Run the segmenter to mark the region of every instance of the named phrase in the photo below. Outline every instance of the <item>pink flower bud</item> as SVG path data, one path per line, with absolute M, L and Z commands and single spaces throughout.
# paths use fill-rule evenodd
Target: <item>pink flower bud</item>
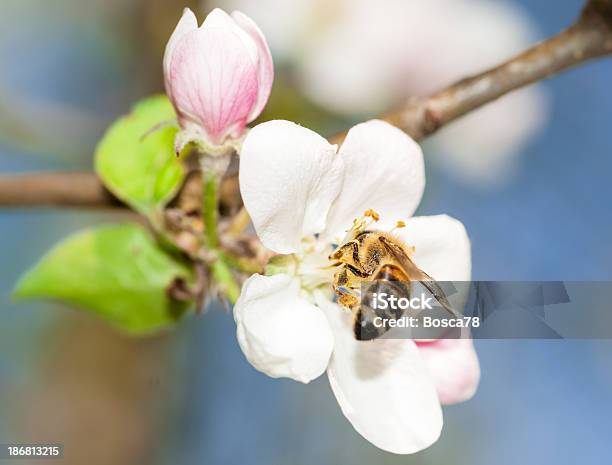
M 264 36 L 255 23 L 247 16 L 239 12 L 233 12 L 231 16 L 217 8 L 210 13 L 199 28 L 194 13 L 189 9 L 185 9 L 182 17 L 167 44 L 163 62 L 166 92 L 175 108 L 183 134 L 177 135 L 177 151 L 188 142 L 195 140 L 210 146 L 221 146 L 228 138 L 235 139 L 242 135 L 247 124 L 255 119 L 262 111 L 270 94 L 273 78 L 273 66 L 271 54 Z

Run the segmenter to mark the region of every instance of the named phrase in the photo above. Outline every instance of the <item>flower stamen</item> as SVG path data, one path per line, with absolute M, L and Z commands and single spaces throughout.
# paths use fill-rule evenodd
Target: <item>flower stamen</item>
M 364 217 L 371 217 L 374 222 L 378 222 L 380 220 L 380 216 L 377 212 L 372 209 L 369 209 L 364 212 Z
M 380 216 L 374 209 L 369 209 L 364 212 L 362 217 L 354 219 L 352 227 L 346 233 L 352 233 L 356 235 L 366 230 L 370 226 L 374 223 L 380 221 Z
M 399 220 L 396 222 L 396 226 L 389 231 L 391 233 L 397 229 L 405 228 L 406 227 L 406 223 L 403 221 Z

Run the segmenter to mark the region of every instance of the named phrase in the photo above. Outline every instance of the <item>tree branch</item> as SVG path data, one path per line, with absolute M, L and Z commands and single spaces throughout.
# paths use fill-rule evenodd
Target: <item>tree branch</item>
M 125 204 L 106 189 L 97 175 L 92 172 L 42 172 L 0 176 L 0 206 L 9 207 L 39 206 L 54 207 L 112 208 L 126 208 Z M 223 179 L 220 189 L 220 205 L 226 210 L 233 211 L 238 209 L 241 205 L 237 174 L 232 174 Z M 177 196 L 194 194 L 186 191 L 192 188 L 194 183 L 186 183 Z
M 420 140 L 430 135 L 446 124 L 514 90 L 549 77 L 567 69 L 584 63 L 592 59 L 612 54 L 612 0 L 589 0 L 576 23 L 566 30 L 541 43 L 500 65 L 475 76 L 464 79 L 428 97 L 412 98 L 402 107 L 381 118 L 402 129 L 415 139 Z M 0 206 L 47 206 L 114 207 L 122 205 L 103 186 L 94 173 L 63 173 L 59 172 L 0 176 Z M 237 176 L 231 176 L 224 180 L 221 197 L 222 203 L 235 205 L 239 194 Z M 340 142 L 347 133 L 342 133 L 329 139 L 335 143 Z
M 428 97 L 410 99 L 404 107 L 384 117 L 385 120 L 399 127 L 417 140 L 423 139 L 448 123 L 514 90 L 544 79 L 592 59 L 612 54 L 612 0 L 596 0 L 589 2 L 574 25 L 555 36 L 538 44 L 503 64 L 472 77 L 466 78 Z
M 25 206 L 101 207 L 110 208 L 125 206 L 107 191 L 98 177 L 92 172 L 43 172 L 0 176 L 0 205 L 12 207 Z

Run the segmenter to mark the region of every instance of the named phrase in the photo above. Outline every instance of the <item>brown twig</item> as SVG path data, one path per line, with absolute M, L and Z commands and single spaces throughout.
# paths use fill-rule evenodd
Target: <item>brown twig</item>
M 51 207 L 115 208 L 126 208 L 124 204 L 107 190 L 94 172 L 42 172 L 13 175 L 0 175 L 0 206 L 9 207 L 34 207 L 38 206 Z M 237 174 L 225 178 L 221 187 L 221 206 L 229 210 L 235 210 L 240 207 L 241 201 L 238 186 Z M 179 196 L 188 189 L 185 185 Z
M 608 0 L 589 3 L 576 23 L 561 33 L 537 45 L 505 63 L 481 74 L 464 79 L 448 88 L 422 101 L 412 101 L 403 109 L 396 113 L 389 115 L 388 120 L 396 124 L 417 139 L 425 137 L 444 125 L 465 114 L 514 90 L 549 77 L 567 69 L 595 58 L 612 54 L 612 15 L 608 9 L 603 12 L 601 8 L 609 8 L 612 3 Z
M 516 89 L 549 77 L 569 68 L 582 64 L 592 59 L 612 54 L 612 0 L 589 0 L 575 25 L 502 64 L 475 76 L 464 79 L 428 97 L 410 99 L 404 106 L 381 118 L 401 128 L 417 140 L 421 140 L 455 119 Z M 20 175 L 8 175 L 0 177 L 0 206 L 53 206 L 106 207 L 121 206 L 120 202 L 111 196 L 94 173 L 64 173 L 58 172 Z M 237 176 L 226 178 L 222 187 L 222 201 L 233 206 L 240 202 Z M 334 142 L 342 141 L 346 133 L 342 133 L 329 139 Z
M 123 205 L 104 188 L 100 180 L 93 172 L 49 172 L 47 173 L 34 173 L 0 176 L 0 205 L 7 206 L 55 206 L 78 207 L 118 207 Z
M 583 10 L 579 18 L 572 26 L 560 33 L 538 44 L 506 62 L 496 67 L 471 77 L 466 78 L 430 96 L 410 99 L 400 108 L 382 118 L 405 131 L 415 139 L 420 140 L 432 134 L 448 123 L 512 91 L 538 81 L 542 80 L 592 59 L 612 54 L 612 0 L 591 0 Z M 341 141 L 347 133 L 342 133 L 332 138 L 335 143 Z

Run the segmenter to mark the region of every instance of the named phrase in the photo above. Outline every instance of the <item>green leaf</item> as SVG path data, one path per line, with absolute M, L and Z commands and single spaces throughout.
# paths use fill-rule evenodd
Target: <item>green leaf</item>
M 95 165 L 96 171 L 110 191 L 116 196 L 143 214 L 150 214 L 161 208 L 174 196 L 181 185 L 185 174 L 184 168 L 174 153 L 174 139 L 178 129 L 167 125 L 177 118 L 167 96 L 154 96 L 141 101 L 133 108 L 132 112 L 116 121 L 109 129 L 98 144 L 95 156 Z
M 91 311 L 124 330 L 135 334 L 150 333 L 172 324 L 184 313 L 188 304 L 174 301 L 166 295 L 166 289 L 175 278 L 180 277 L 190 282 L 192 278 L 188 269 L 158 247 L 147 231 L 134 223 L 99 227 L 76 233 L 57 245 L 30 270 L 22 278 L 15 289 L 15 296 L 25 298 L 53 298 L 60 299 Z

